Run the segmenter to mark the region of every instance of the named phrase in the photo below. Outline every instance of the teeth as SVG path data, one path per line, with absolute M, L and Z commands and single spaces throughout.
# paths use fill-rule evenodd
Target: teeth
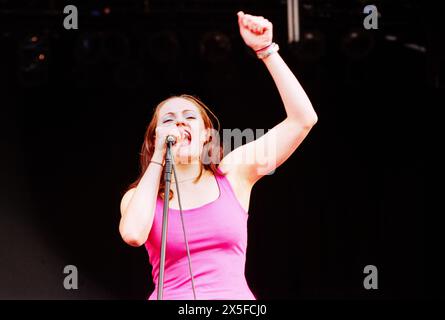
M 182 140 L 187 143 L 189 143 L 191 140 L 191 136 L 190 132 L 189 132 L 186 130 L 184 130 L 182 136 Z

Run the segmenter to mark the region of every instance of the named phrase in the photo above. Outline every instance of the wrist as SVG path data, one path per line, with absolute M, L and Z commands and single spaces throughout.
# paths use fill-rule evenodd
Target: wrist
M 277 43 L 273 42 L 271 44 L 265 47 L 255 51 L 256 54 L 259 59 L 263 60 L 273 54 L 279 51 L 279 46 Z
M 152 156 L 151 161 L 155 161 L 158 162 L 163 163 L 164 159 L 164 152 L 160 150 L 155 150 L 155 151 Z
M 274 42 L 270 42 L 268 45 L 257 48 L 253 48 L 253 50 L 257 53 L 261 52 L 269 48 L 273 43 Z

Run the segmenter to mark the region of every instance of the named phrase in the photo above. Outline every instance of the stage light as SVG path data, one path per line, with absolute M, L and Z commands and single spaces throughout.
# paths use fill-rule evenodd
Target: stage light
M 227 60 L 231 54 L 232 48 L 231 40 L 225 33 L 217 31 L 212 31 L 204 34 L 201 39 L 200 44 L 200 53 L 202 58 L 206 61 L 212 63 L 219 63 Z
M 351 30 L 342 38 L 341 43 L 341 51 L 348 57 L 354 60 L 359 60 L 363 59 L 368 56 L 374 47 L 375 43 L 374 36 L 372 35 L 372 31 L 367 31 L 356 29 L 358 30 Z
M 48 63 L 47 59 L 49 50 L 48 44 L 46 36 L 33 34 L 25 37 L 25 39 L 20 43 L 18 51 L 18 78 L 20 83 L 25 86 L 38 86 L 46 83 L 48 79 Z

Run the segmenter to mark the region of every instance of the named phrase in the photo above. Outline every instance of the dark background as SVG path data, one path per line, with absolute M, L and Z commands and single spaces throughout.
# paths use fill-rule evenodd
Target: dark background
M 271 128 L 285 116 L 284 109 L 274 84 L 264 65 L 245 47 L 238 32 L 236 12 L 240 10 L 269 18 L 274 24 L 274 40 L 280 44 L 280 53 L 302 83 L 318 113 L 319 121 L 295 154 L 271 176 L 265 177 L 255 186 L 251 200 L 246 277 L 253 291 L 260 299 L 343 298 L 371 299 L 444 297 L 439 282 L 441 269 L 426 251 L 425 160 L 427 135 L 425 129 L 431 118 L 431 110 L 444 104 L 444 59 L 442 11 L 439 5 L 421 1 L 300 1 L 302 41 L 299 45 L 287 45 L 286 1 L 88 1 L 14 1 L 0 0 L 0 165 L 0 299 L 144 299 L 153 289 L 146 249 L 129 247 L 122 241 L 118 232 L 120 198 L 126 187 L 138 174 L 138 153 L 153 107 L 171 94 L 189 93 L 198 96 L 216 112 L 224 128 Z M 375 4 L 380 12 L 379 29 L 366 31 L 363 27 L 363 8 L 368 3 Z M 65 30 L 62 25 L 64 4 L 76 4 L 80 12 L 78 30 Z M 368 291 L 363 288 L 363 270 L 366 265 L 376 265 L 379 271 L 379 289 Z M 65 290 L 63 268 L 69 264 L 77 266 L 79 273 L 79 290 Z

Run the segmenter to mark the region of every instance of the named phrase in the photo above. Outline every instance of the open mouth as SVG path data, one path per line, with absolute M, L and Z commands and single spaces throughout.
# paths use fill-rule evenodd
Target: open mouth
M 190 145 L 192 138 L 190 131 L 189 131 L 185 129 L 182 132 L 181 141 L 181 145 Z

